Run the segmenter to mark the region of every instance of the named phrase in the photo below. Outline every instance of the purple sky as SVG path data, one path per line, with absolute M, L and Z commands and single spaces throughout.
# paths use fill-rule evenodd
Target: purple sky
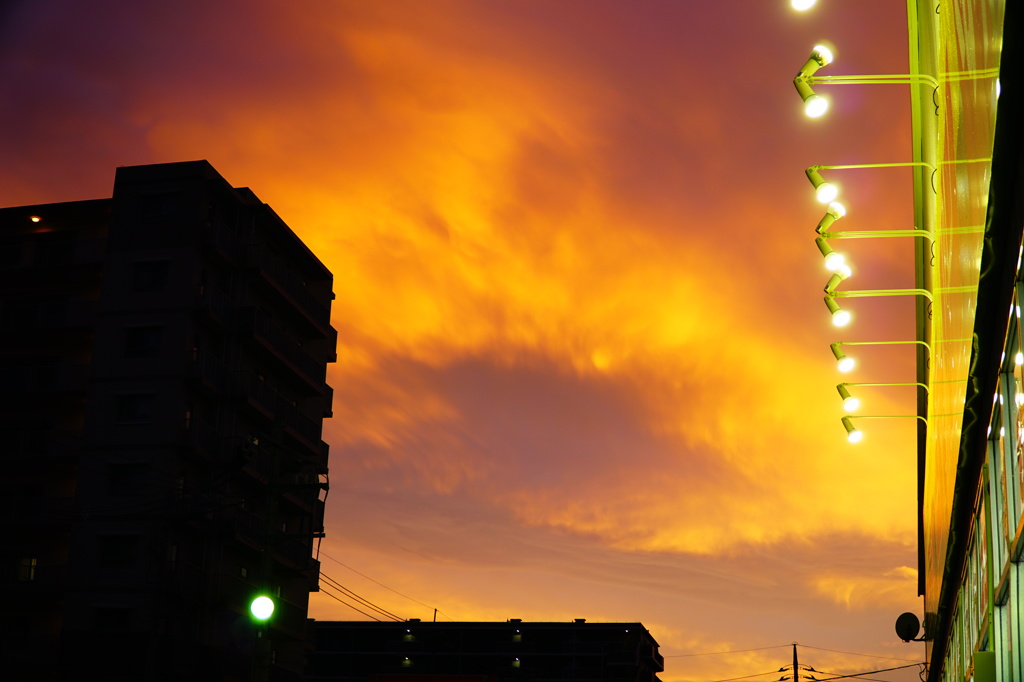
M 845 442 L 830 341 L 913 338 L 911 301 L 851 301 L 857 328 L 839 333 L 830 326 L 820 290 L 827 278 L 812 239 L 823 212 L 802 172 L 809 165 L 909 160 L 909 94 L 905 86 L 822 86 L 833 106 L 822 120 L 805 119 L 791 80 L 814 44 L 827 39 L 835 48 L 834 74 L 905 73 L 907 66 L 906 8 L 890 1 L 829 2 L 800 15 L 784 0 L 524 0 L 157 2 L 47 0 L 9 3 L 0 12 L 0 206 L 109 197 L 115 166 L 206 158 L 234 185 L 250 187 L 280 214 L 335 273 L 338 363 L 331 368 L 335 417 L 324 426 L 332 457 L 323 569 L 333 579 L 402 617 L 495 620 L 642 620 L 663 646 L 666 682 L 700 682 L 773 671 L 790 661 L 792 641 L 818 670 L 849 673 L 896 666 L 922 657 L 922 648 L 897 641 L 892 625 L 901 611 L 921 611 L 916 592 L 914 420 L 871 423 L 859 447 Z M 905 169 L 836 172 L 849 210 L 844 229 L 912 228 L 911 180 Z M 850 248 L 860 289 L 911 285 L 910 244 L 865 241 Z M 848 381 L 911 381 L 912 351 L 862 349 L 862 371 Z M 913 394 L 899 389 L 864 389 L 865 412 L 912 414 Z M 359 619 L 359 614 L 322 594 L 312 601 L 316 619 Z M 916 680 L 916 669 L 873 678 Z

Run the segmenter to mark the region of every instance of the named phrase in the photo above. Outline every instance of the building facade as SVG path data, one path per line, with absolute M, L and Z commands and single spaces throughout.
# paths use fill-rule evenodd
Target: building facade
M 911 75 L 918 79 L 912 99 L 914 160 L 928 171 L 915 182 L 915 222 L 935 235 L 928 248 L 918 250 L 917 285 L 932 292 L 931 303 L 919 309 L 918 337 L 926 351 L 919 356 L 918 380 L 931 388 L 919 403 L 918 480 L 919 512 L 919 590 L 924 599 L 924 634 L 929 682 L 1014 681 L 1024 680 L 1024 575 L 1021 571 L 1024 521 L 1024 349 L 1021 342 L 1021 239 L 1024 228 L 1024 173 L 1022 52 L 1016 41 L 1024 26 L 1020 3 L 956 1 L 937 4 L 908 0 Z
M 658 650 L 658 643 L 641 623 L 588 623 L 581 619 L 568 623 L 552 622 L 523 622 L 517 618 L 504 622 L 419 622 L 314 621 L 315 645 L 306 679 L 312 682 L 357 682 L 398 680 L 402 682 L 472 682 L 526 680 L 534 682 L 659 682 L 658 673 L 664 670 L 664 660 Z
M 322 534 L 329 450 L 321 438 L 322 419 L 331 415 L 332 390 L 326 383 L 326 364 L 335 360 L 336 332 L 329 326 L 333 276 L 278 216 L 246 188 L 233 188 L 206 161 L 117 168 L 112 198 L 0 209 L 0 429 L 5 473 L 0 477 L 0 543 L 7 603 L 3 620 L 4 679 L 218 679 L 300 679 L 308 647 L 307 609 L 309 592 L 317 589 L 319 566 L 312 553 Z M 247 615 L 248 602 L 259 592 L 274 597 L 277 609 L 266 626 L 256 626 Z

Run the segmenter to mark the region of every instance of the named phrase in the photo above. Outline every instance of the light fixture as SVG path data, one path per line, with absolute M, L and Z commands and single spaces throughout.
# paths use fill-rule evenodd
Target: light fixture
M 819 235 L 825 239 L 873 238 L 897 238 L 901 237 L 922 238 L 934 241 L 934 234 L 927 230 L 914 228 L 916 229 L 896 230 L 875 230 L 830 232 L 818 230 Z
M 816 227 L 816 231 L 819 235 L 826 234 L 827 229 L 832 223 L 846 215 L 846 209 L 842 204 L 832 201 L 828 206 L 826 213 Z
M 915 344 L 923 346 L 931 356 L 931 348 L 926 342 L 918 340 L 913 341 L 873 341 L 851 342 L 835 342 L 830 344 L 830 348 L 836 359 L 839 371 L 845 373 L 851 371 L 855 365 L 855 359 L 847 355 L 841 350 L 841 346 L 852 345 L 900 345 Z
M 833 294 L 837 286 L 843 281 L 849 277 L 850 270 L 847 266 L 834 272 L 824 287 L 824 293 L 829 294 Z
M 819 44 L 814 46 L 810 56 L 793 80 L 794 85 L 804 104 L 804 110 L 806 115 L 813 118 L 821 117 L 827 110 L 829 105 L 828 100 L 815 93 L 811 87 L 812 77 L 820 68 L 830 64 L 833 60 L 833 55 L 827 47 Z
M 842 383 L 837 385 L 837 389 L 842 400 L 844 409 L 848 412 L 854 412 L 859 408 L 860 404 L 859 399 L 851 395 L 847 387 L 850 384 Z
M 906 167 L 923 167 L 932 171 L 932 189 L 936 192 L 935 179 L 936 168 L 925 162 L 899 162 L 895 163 L 857 164 L 833 165 L 815 165 L 806 169 L 805 173 L 815 189 L 818 201 L 827 204 L 834 201 L 838 195 L 838 187 L 824 180 L 820 172 L 822 170 L 837 170 L 860 169 Z M 959 161 L 956 163 L 965 163 L 973 160 Z
M 37 223 L 41 221 L 41 217 L 37 215 L 34 215 L 30 216 L 30 221 L 34 223 Z
M 816 0 L 791 0 L 791 4 L 792 8 L 798 11 L 804 11 L 812 7 L 816 4 Z
M 849 382 L 845 382 L 837 385 L 837 390 L 844 401 L 842 406 L 849 412 L 855 412 L 859 407 L 860 403 L 859 399 L 854 396 L 849 392 L 848 388 L 852 386 L 865 387 L 913 386 L 916 386 L 924 389 L 925 393 L 929 393 L 928 385 L 918 382 L 893 382 L 873 383 L 857 382 L 853 383 Z
M 833 326 L 842 327 L 847 325 L 850 321 L 852 317 L 850 312 L 841 309 L 832 296 L 825 296 L 824 300 L 831 314 Z
M 859 443 L 863 438 L 863 433 L 853 425 L 853 419 L 913 419 L 915 418 L 922 421 L 927 428 L 928 420 L 924 416 L 918 415 L 846 415 L 841 418 L 842 423 L 847 432 L 847 438 L 850 443 Z
M 834 326 L 844 326 L 849 323 L 851 316 L 849 312 L 841 309 L 833 298 L 840 297 L 882 297 L 906 295 L 922 296 L 932 302 L 932 296 L 930 292 L 924 289 L 881 289 L 873 290 L 826 291 L 825 302 L 832 316 Z
M 817 237 L 815 242 L 824 259 L 824 263 L 827 270 L 835 272 L 839 271 L 845 263 L 845 257 L 841 254 L 834 251 L 828 243 L 826 239 L 822 237 Z
M 816 197 L 819 202 L 827 204 L 834 201 L 838 195 L 838 188 L 831 183 L 825 181 L 819 172 L 820 166 L 813 166 L 806 169 L 805 173 L 815 189 Z
M 842 417 L 842 422 L 847 432 L 847 438 L 850 443 L 857 443 L 861 441 L 863 437 L 863 434 L 860 430 L 853 426 L 851 418 L 847 416 Z
M 811 117 L 818 117 L 824 114 L 828 107 L 828 101 L 814 92 L 811 86 L 817 84 L 907 84 L 926 83 L 937 89 L 938 81 L 932 76 L 924 74 L 835 75 L 831 76 L 819 76 L 815 75 L 819 68 L 827 65 L 833 61 L 831 51 L 823 45 L 816 45 L 813 50 L 811 56 L 794 79 L 794 84 L 805 105 L 805 113 Z M 808 0 L 793 0 L 794 9 L 798 3 L 807 4 Z M 811 1 L 808 7 L 814 3 Z
M 925 289 L 916 288 L 914 289 L 889 289 L 859 290 L 839 291 L 829 294 L 829 296 L 836 297 L 878 297 L 901 296 L 905 295 L 910 296 L 921 296 L 932 302 L 932 296 L 931 292 Z
M 835 342 L 830 345 L 831 350 L 837 362 L 837 366 L 840 372 L 846 373 L 852 370 L 855 365 L 855 360 L 844 353 L 839 347 L 842 342 Z

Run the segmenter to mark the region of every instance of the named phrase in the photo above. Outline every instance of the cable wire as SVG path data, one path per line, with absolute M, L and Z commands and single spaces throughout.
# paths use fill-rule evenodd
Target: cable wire
M 864 676 L 871 675 L 883 672 L 887 672 L 909 668 L 925 664 L 922 662 L 918 662 L 912 664 L 894 667 L 892 668 L 868 671 L 860 673 L 845 674 L 841 675 L 820 671 L 823 674 L 831 674 L 835 677 L 821 678 L 816 682 L 828 682 L 832 680 L 843 679 L 859 678 L 863 679 Z
M 341 584 L 336 580 L 326 574 L 320 570 L 320 575 L 334 588 L 340 590 L 349 597 L 387 617 L 397 621 L 404 621 L 405 619 L 367 600 Z
M 388 586 L 381 583 L 338 560 L 325 552 L 321 552 L 323 556 L 368 580 L 396 594 L 427 608 L 435 609 L 440 614 L 449 620 L 454 620 L 448 616 L 438 609 L 399 592 Z
M 774 670 L 763 673 L 755 674 L 744 676 L 725 679 L 717 680 L 714 682 L 733 682 L 737 680 L 743 680 L 752 678 L 771 674 L 775 674 L 779 672 L 779 670 Z
M 377 618 L 374 616 L 365 612 L 349 603 L 325 589 L 321 586 L 320 591 L 326 595 L 362 614 L 376 621 L 381 622 L 381 619 Z
M 770 649 L 790 647 L 792 644 L 783 644 L 785 645 L 780 645 L 740 650 L 736 650 L 712 652 L 686 654 L 668 655 L 662 657 L 664 658 L 691 657 L 697 656 L 716 655 L 758 651 Z
M 797 645 L 805 648 L 844 654 L 851 655 L 877 658 L 885 660 L 893 660 L 920 663 L 920 661 L 914 661 L 913 659 L 909 659 L 894 657 L 890 657 L 859 653 L 828 649 L 807 645 L 799 644 Z

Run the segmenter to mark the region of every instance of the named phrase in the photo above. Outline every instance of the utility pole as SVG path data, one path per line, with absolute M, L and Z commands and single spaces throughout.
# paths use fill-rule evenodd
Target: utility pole
M 779 682 L 787 681 L 800 682 L 802 678 L 808 682 L 816 682 L 817 678 L 813 675 L 808 674 L 801 678 L 801 667 L 798 658 L 797 644 L 795 641 L 792 645 L 793 656 L 792 657 L 792 677 L 786 676 L 779 678 Z M 809 673 L 817 672 L 812 666 L 804 666 L 802 669 Z M 787 672 L 786 668 L 782 667 L 778 672 Z

